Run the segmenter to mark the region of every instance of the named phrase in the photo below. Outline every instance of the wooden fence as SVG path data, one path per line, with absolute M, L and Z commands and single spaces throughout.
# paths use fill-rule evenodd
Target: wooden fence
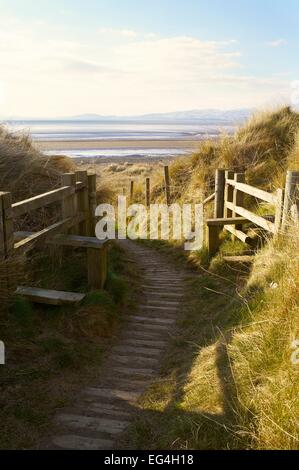
M 299 172 L 289 171 L 287 174 L 285 190 L 279 189 L 272 193 L 250 185 L 246 183 L 245 173 L 235 173 L 233 170 L 216 170 L 215 181 L 215 193 L 211 196 L 205 202 L 215 201 L 214 206 L 214 219 L 206 219 L 206 246 L 211 253 L 215 253 L 218 249 L 220 244 L 219 234 L 223 230 L 230 232 L 232 236 L 251 246 L 255 244 L 255 238 L 249 234 L 245 227 L 252 227 L 260 229 L 261 234 L 266 233 L 276 236 L 282 228 L 286 228 L 288 221 L 292 218 L 298 218 L 298 197 L 297 190 L 299 183 Z M 257 210 L 260 206 L 260 202 L 265 203 L 268 209 L 267 215 L 258 215 L 259 210 L 254 211 L 250 208 L 246 208 L 246 202 L 245 195 L 250 198 L 255 200 Z
M 277 235 L 280 230 L 287 227 L 289 220 L 296 220 L 299 226 L 299 172 L 291 171 L 287 172 L 285 189 L 278 189 L 272 193 L 246 183 L 246 175 L 232 170 L 218 169 L 215 174 L 215 192 L 202 201 L 197 201 L 205 207 L 214 201 L 214 218 L 204 220 L 205 232 L 205 245 L 210 252 L 214 253 L 219 249 L 220 243 L 219 233 L 224 230 L 232 235 L 233 240 L 237 238 L 250 246 L 255 246 L 257 238 L 246 229 L 253 228 L 260 231 L 260 239 L 265 234 Z M 168 166 L 164 166 L 164 181 L 165 201 L 167 205 L 171 204 L 172 197 L 171 190 L 171 183 Z M 261 208 L 261 203 L 265 203 L 269 212 L 265 215 L 260 215 L 258 210 L 252 210 L 253 203 L 246 207 L 246 202 L 251 199 L 256 202 L 255 209 Z M 149 207 L 151 198 L 150 189 L 150 178 L 146 178 L 145 187 L 145 198 L 146 206 Z M 130 183 L 130 200 L 134 200 L 134 181 Z
M 79 171 L 75 172 L 62 175 L 62 187 L 13 204 L 11 192 L 0 192 L 0 260 L 8 260 L 16 254 L 25 253 L 45 244 L 87 248 L 87 260 L 88 282 L 90 289 L 102 289 L 106 281 L 107 273 L 107 242 L 101 241 L 94 237 L 95 229 L 96 187 L 96 174 L 89 174 L 85 171 Z M 15 232 L 14 227 L 16 219 L 38 209 L 49 206 L 59 202 L 61 214 L 61 220 L 37 232 Z M 36 292 L 36 297 L 47 297 L 48 292 L 49 298 L 47 303 L 63 303 L 63 298 L 79 300 L 80 296 L 54 295 L 58 300 L 53 299 L 53 291 Z M 22 293 L 26 295 L 26 288 L 22 287 Z M 32 297 L 32 288 L 27 288 L 30 292 Z

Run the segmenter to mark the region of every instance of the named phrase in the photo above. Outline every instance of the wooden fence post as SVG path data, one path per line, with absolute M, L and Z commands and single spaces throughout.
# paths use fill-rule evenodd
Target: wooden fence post
M 134 182 L 133 179 L 130 183 L 130 203 L 134 202 L 133 201 L 134 195 Z
M 14 250 L 14 233 L 12 211 L 12 198 L 11 193 L 7 192 L 0 192 L 0 258 L 3 260 L 9 260 L 10 257 L 13 256 Z M 13 282 L 13 278 L 10 274 L 10 266 L 8 261 L 7 266 L 7 288 L 10 290 L 14 290 L 17 286 Z
M 85 188 L 81 190 L 77 193 L 77 205 L 78 213 L 81 213 L 85 215 L 85 220 L 79 224 L 79 235 L 88 236 L 88 226 L 89 210 L 88 187 L 88 180 L 87 171 L 76 171 L 76 182 L 81 182 L 85 184 Z
M 0 192 L 0 260 L 6 259 L 5 258 L 5 244 L 4 225 L 4 216 L 3 197 L 3 192 Z
M 278 189 L 276 193 L 277 199 L 275 211 L 275 219 L 274 224 L 275 222 L 275 235 L 277 235 L 278 234 L 281 227 L 282 219 L 283 208 L 284 198 L 284 190 L 280 189 Z
M 296 191 L 297 184 L 299 184 L 299 172 L 297 171 L 288 171 L 287 173 L 285 191 L 284 204 L 282 225 L 284 229 L 287 224 L 291 214 L 291 208 L 294 202 Z
M 75 193 L 65 197 L 62 201 L 62 215 L 63 219 L 65 219 L 73 217 L 76 215 L 76 195 Z M 75 173 L 66 173 L 62 175 L 62 185 L 65 186 L 71 186 L 75 188 L 76 178 Z M 74 234 L 76 231 L 76 227 L 72 227 L 66 231 L 69 233 Z
M 94 237 L 95 235 L 95 228 L 96 222 L 95 213 L 97 204 L 96 199 L 96 174 L 90 174 L 92 175 L 88 175 L 88 185 L 89 207 L 89 236 Z
M 244 203 L 244 192 L 240 191 L 235 188 L 233 188 L 233 204 L 236 206 L 243 207 Z M 245 173 L 235 173 L 234 176 L 234 181 L 237 182 L 241 183 L 245 183 Z M 242 225 L 236 225 L 235 228 L 237 230 L 242 230 Z M 234 242 L 236 238 L 235 235 L 232 235 L 232 239 Z M 234 211 L 232 214 L 233 218 L 237 215 Z
M 87 251 L 88 273 L 88 284 L 90 290 L 100 290 L 104 288 L 107 279 L 108 253 L 108 243 L 100 249 L 88 248 Z
M 164 170 L 165 184 L 165 192 L 167 206 L 171 204 L 170 189 L 170 181 L 169 172 L 169 168 L 168 166 L 164 166 Z
M 149 208 L 150 206 L 150 178 L 148 178 L 150 177 L 146 178 L 146 207 Z
M 224 213 L 224 197 L 225 175 L 225 170 L 221 169 L 217 169 L 215 175 L 215 199 L 214 214 L 214 218 L 222 218 Z
M 224 217 L 227 218 L 231 218 L 232 216 L 232 211 L 226 207 L 226 202 L 233 202 L 233 191 L 234 193 L 233 187 L 225 182 L 224 201 Z M 234 178 L 234 172 L 230 170 L 226 170 L 225 173 L 225 180 Z

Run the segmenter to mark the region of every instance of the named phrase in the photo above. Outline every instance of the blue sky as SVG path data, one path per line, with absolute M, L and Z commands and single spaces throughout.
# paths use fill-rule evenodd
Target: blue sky
M 231 108 L 273 105 L 290 100 L 292 82 L 299 79 L 298 51 L 299 41 L 299 2 L 295 0 L 150 0 L 58 0 L 0 0 L 0 91 L 1 115 L 56 116 L 94 112 L 101 114 L 124 114 L 171 111 L 198 108 Z

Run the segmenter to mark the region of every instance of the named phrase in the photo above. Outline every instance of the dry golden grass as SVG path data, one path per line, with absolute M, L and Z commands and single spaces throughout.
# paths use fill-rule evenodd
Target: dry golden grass
M 10 133 L 4 128 L 0 126 L 0 185 L 1 191 L 11 191 L 14 202 L 20 200 L 45 192 L 60 185 L 61 178 L 61 174 L 73 170 L 74 166 L 71 160 L 65 157 L 47 157 L 39 152 L 34 146 L 28 136 Z
M 293 340 L 299 339 L 299 240 L 298 227 L 289 223 L 287 231 L 274 240 L 270 240 L 256 255 L 251 271 L 240 265 L 231 266 L 224 261 L 223 253 L 233 254 L 245 248 L 227 240 L 221 248 L 222 252 L 211 262 L 205 253 L 193 253 L 187 257 L 201 272 L 187 292 L 186 306 L 179 324 L 179 333 L 173 340 L 163 367 L 164 375 L 144 396 L 142 404 L 144 414 L 136 420 L 130 431 L 129 441 L 140 448 L 207 449 L 299 449 L 299 366 L 291 361 Z M 212 181 L 215 168 L 245 169 L 250 183 L 272 190 L 283 186 L 286 169 L 299 169 L 299 138 L 298 133 L 299 115 L 287 108 L 271 113 L 263 113 L 253 118 L 231 138 L 225 137 L 217 142 L 204 142 L 198 152 L 171 165 L 170 172 L 173 185 L 179 189 L 174 195 L 174 200 L 186 201 L 202 190 L 204 196 L 212 192 Z M 158 185 L 155 197 L 163 197 Z M 171 244 L 172 253 L 176 245 Z
M 74 169 L 73 163 L 67 157 L 47 157 L 41 154 L 34 146 L 28 136 L 10 133 L 4 127 L 0 127 L 0 190 L 11 192 L 12 196 L 14 202 L 48 191 L 60 185 L 61 177 L 62 173 L 67 172 Z M 24 230 L 42 228 L 46 225 L 55 220 L 57 216 L 57 207 L 45 209 L 27 215 L 16 222 L 15 228 L 21 227 Z M 0 260 L 0 281 L 1 287 L 0 294 L 1 308 L 5 307 L 11 295 L 11 291 L 7 284 L 7 262 Z M 21 274 L 22 260 L 12 258 L 9 262 L 10 277 L 19 279 Z
M 199 149 L 190 156 L 180 158 L 170 165 L 170 171 L 173 200 L 189 201 L 195 198 L 200 201 L 213 192 L 213 181 L 214 173 L 217 168 L 225 168 L 243 172 L 246 168 L 247 182 L 272 191 L 284 184 L 285 170 L 298 168 L 299 149 L 298 145 L 299 119 L 299 114 L 286 107 L 281 109 L 256 114 L 242 127 L 238 129 L 234 136 L 222 136 L 218 141 L 204 141 L 199 145 Z M 156 178 L 158 182 L 153 198 L 163 197 L 162 173 L 160 171 Z

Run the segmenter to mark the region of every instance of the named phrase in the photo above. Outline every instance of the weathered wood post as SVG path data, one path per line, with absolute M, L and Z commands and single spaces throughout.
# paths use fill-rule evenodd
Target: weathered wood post
M 108 242 L 106 242 L 101 249 L 91 248 L 87 249 L 88 275 L 88 285 L 90 290 L 100 290 L 104 288 L 107 279 L 108 269 Z
M 226 202 L 233 202 L 233 194 L 234 192 L 233 187 L 226 182 L 227 179 L 234 179 L 234 172 L 230 170 L 226 170 L 225 173 L 225 182 L 224 201 L 224 217 L 227 218 L 231 218 L 232 216 L 232 211 L 226 207 Z
M 66 219 L 75 217 L 77 208 L 76 205 L 76 196 L 75 191 L 76 177 L 75 173 L 66 173 L 62 175 L 62 185 L 65 186 L 69 186 L 74 188 L 74 193 L 66 197 L 62 200 L 62 213 L 63 219 Z M 76 232 L 76 228 L 73 226 L 65 231 L 68 233 L 74 234 Z
M 243 207 L 244 203 L 244 193 L 236 188 L 233 188 L 233 202 L 234 206 L 236 206 Z M 238 183 L 245 183 L 245 174 L 244 172 L 242 173 L 235 173 L 234 176 L 234 181 Z M 242 230 L 242 225 L 236 225 L 235 228 L 237 230 Z M 232 235 L 232 240 L 235 241 L 236 237 L 235 235 Z M 232 214 L 233 217 L 237 216 L 237 215 L 234 211 Z
M 134 182 L 135 181 L 131 180 L 130 185 L 130 203 L 134 202 L 133 201 L 134 195 Z
M 295 201 L 294 200 L 295 197 L 297 184 L 299 184 L 299 172 L 297 171 L 288 171 L 287 173 L 285 190 L 284 205 L 283 212 L 282 227 L 285 228 L 288 223 L 289 219 L 291 215 L 291 208 Z
M 216 254 L 219 248 L 220 244 L 220 240 L 219 238 L 220 232 L 222 228 L 218 225 L 208 221 L 206 225 L 205 242 L 205 246 L 209 253 L 212 255 Z
M 281 227 L 283 210 L 284 198 L 284 190 L 280 189 L 279 188 L 276 192 L 276 198 L 275 217 L 275 222 L 274 220 L 275 226 L 275 234 L 276 236 L 279 232 Z
M 7 287 L 10 291 L 14 289 L 18 286 L 14 286 L 13 277 L 10 272 L 9 258 L 13 256 L 14 250 L 14 230 L 13 226 L 12 203 L 12 198 L 11 193 L 7 192 L 0 192 L 0 259 L 7 261 Z
M 146 179 L 146 207 L 149 208 L 150 206 L 150 179 L 148 176 Z
M 88 226 L 89 210 L 88 187 L 88 180 L 87 171 L 76 171 L 76 182 L 81 182 L 86 186 L 77 193 L 77 208 L 79 213 L 85 216 L 85 220 L 79 223 L 79 235 L 88 236 Z
M 95 228 L 96 222 L 95 213 L 97 204 L 96 199 L 96 174 L 91 174 L 89 175 L 88 176 L 88 187 L 89 209 L 89 236 L 94 237 L 95 235 Z
M 165 188 L 165 192 L 167 206 L 171 204 L 170 189 L 170 183 L 169 168 L 168 166 L 164 166 L 164 170 Z
M 5 243 L 4 224 L 4 216 L 3 197 L 4 192 L 0 192 L 0 260 L 6 259 L 5 258 Z
M 217 169 L 215 175 L 215 197 L 214 214 L 214 218 L 221 218 L 223 217 L 224 209 L 224 197 L 225 175 L 225 170 L 221 169 Z

